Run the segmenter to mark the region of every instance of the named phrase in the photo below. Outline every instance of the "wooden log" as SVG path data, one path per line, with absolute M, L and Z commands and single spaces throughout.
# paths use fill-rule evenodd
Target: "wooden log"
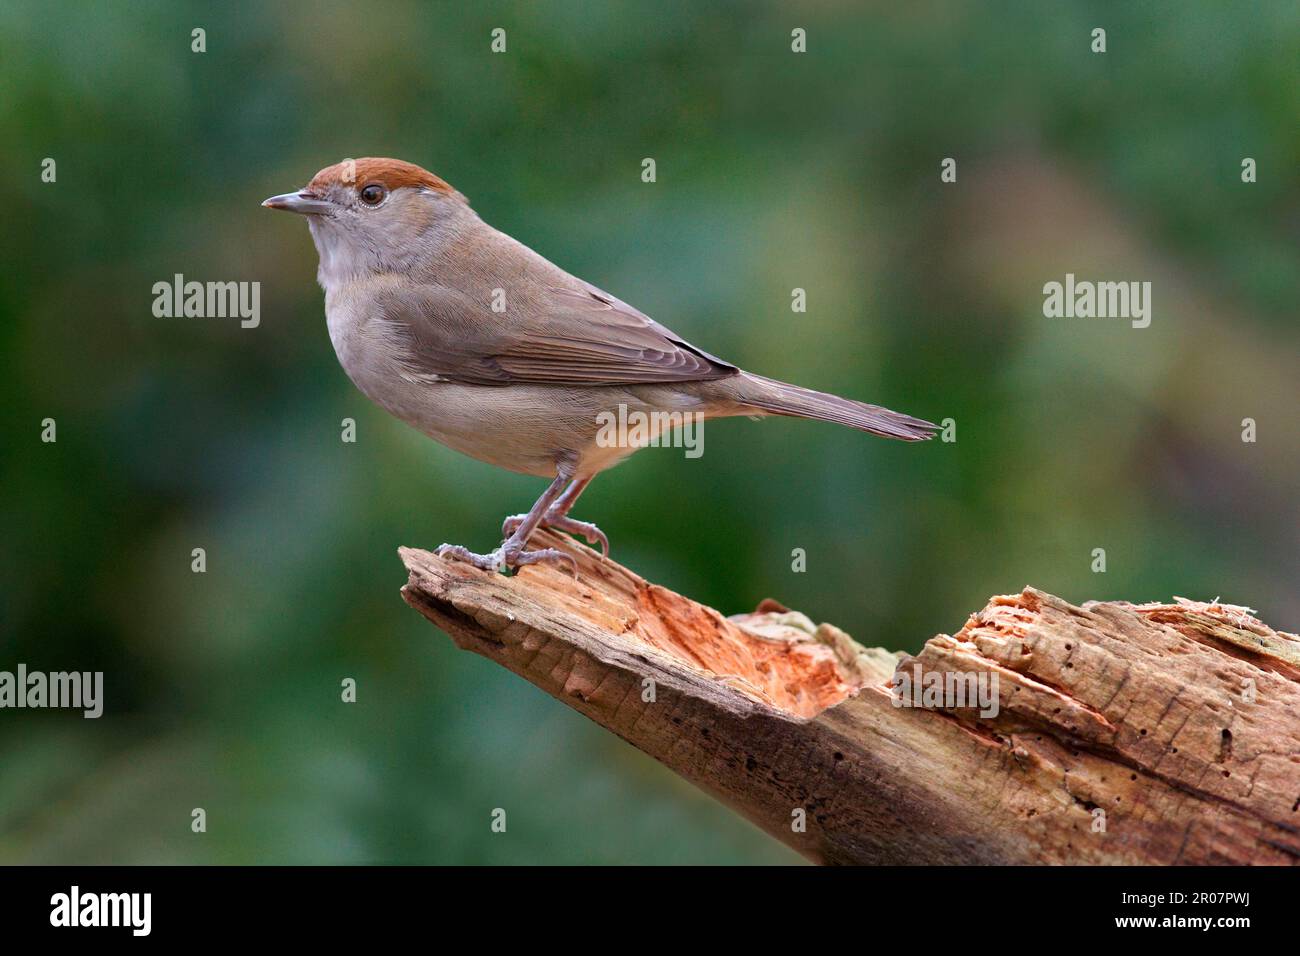
M 993 599 L 952 636 L 937 635 L 914 657 L 860 646 L 842 631 L 766 600 L 755 612 L 730 618 L 655 584 L 565 538 L 543 532 L 537 539 L 578 556 L 579 579 L 552 567 L 529 567 L 509 578 L 405 547 L 400 553 L 410 574 L 403 598 L 464 647 L 505 666 L 670 767 L 813 861 L 834 864 L 1248 864 L 1300 863 L 1300 638 L 1270 629 L 1245 609 L 1226 604 L 1091 602 L 1079 607 L 1033 588 Z M 952 696 L 960 686 L 990 690 L 984 705 Z M 914 690 L 938 682 L 949 692 L 928 702 Z

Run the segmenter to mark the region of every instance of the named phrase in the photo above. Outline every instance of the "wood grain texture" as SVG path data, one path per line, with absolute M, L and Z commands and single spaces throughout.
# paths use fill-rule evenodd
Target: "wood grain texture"
M 1300 638 L 1264 626 L 1244 609 L 1222 604 L 1092 602 L 1079 607 L 1035 589 L 993 599 L 955 634 L 934 636 L 915 657 L 860 646 L 841 631 L 767 601 L 755 612 L 730 618 L 657 585 L 565 538 L 542 532 L 534 539 L 572 551 L 579 559 L 579 581 L 559 569 L 532 566 L 509 578 L 411 549 L 400 549 L 410 576 L 403 598 L 464 647 L 505 666 L 670 767 L 804 855 L 820 863 L 1295 864 L 1300 861 Z M 895 673 L 997 675 L 997 716 L 980 716 L 975 707 L 900 707 L 891 687 Z

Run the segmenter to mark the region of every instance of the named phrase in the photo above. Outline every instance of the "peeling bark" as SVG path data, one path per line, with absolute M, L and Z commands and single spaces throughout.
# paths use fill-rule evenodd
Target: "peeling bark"
M 860 646 L 842 631 L 766 600 L 755 612 L 730 618 L 656 585 L 568 540 L 542 532 L 547 545 L 566 547 L 579 558 L 579 581 L 557 568 L 529 567 L 513 578 L 491 574 L 414 549 L 400 550 L 410 576 L 403 598 L 461 645 L 507 667 L 657 759 L 814 861 L 828 863 L 1294 864 L 1300 861 L 1300 638 L 1268 628 L 1243 608 L 1178 600 L 1170 604 L 1087 603 L 1080 608 L 1036 589 L 994 598 L 954 635 L 937 635 L 914 657 Z M 899 707 L 895 675 L 996 677 L 997 715 L 981 716 L 977 706 Z

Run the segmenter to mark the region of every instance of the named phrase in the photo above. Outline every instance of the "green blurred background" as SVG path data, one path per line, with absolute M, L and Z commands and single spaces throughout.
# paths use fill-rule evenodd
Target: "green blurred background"
M 366 402 L 339 369 L 326 333 L 314 251 L 304 222 L 258 206 L 344 156 L 396 155 L 442 174 L 492 223 L 715 353 L 757 371 L 957 424 L 957 442 L 910 446 L 794 419 L 709 425 L 702 459 L 652 449 L 598 479 L 577 511 L 611 535 L 614 556 L 650 578 L 733 614 L 770 595 L 873 644 L 911 651 L 999 594 L 1031 584 L 1072 599 L 1224 598 L 1289 631 L 1298 626 L 1297 238 L 1300 233 L 1300 6 L 1294 3 L 473 3 L 6 3 L 0 6 L 0 400 L 3 404 L 0 668 L 104 670 L 106 715 L 0 710 L 0 862 L 789 863 L 793 855 L 645 757 L 492 663 L 458 651 L 399 599 L 398 544 L 494 546 L 501 517 L 529 506 L 543 482 L 496 471 L 434 444 Z M 1142 331 L 1122 320 L 1044 319 L 1042 285 L 1065 276 L 1153 282 L 1153 323 Z M 178 273 L 191 280 L 260 281 L 262 321 L 154 318 L 151 286 Z M 358 703 L 340 703 L 342 678 L 358 679 Z M 1094 26 L 1108 29 L 1108 53 L 1089 51 Z M 942 158 L 958 159 L 958 182 L 940 183 Z M 207 810 L 208 833 L 190 833 L 191 808 Z M 508 810 L 507 834 L 489 832 L 494 807 Z M 1242 157 L 1258 161 L 1258 183 L 1241 183 Z M 807 29 L 808 53 L 790 52 L 792 28 Z M 792 288 L 807 289 L 808 313 L 791 313 Z M 507 30 L 507 53 L 489 52 L 492 28 Z M 43 418 L 57 419 L 57 444 L 39 441 Z M 807 550 L 808 573 L 791 573 L 791 549 Z M 191 573 L 193 547 L 206 548 L 208 572 Z M 658 182 L 641 182 L 642 158 L 657 160 Z M 43 158 L 57 160 L 57 183 L 40 182 Z M 340 442 L 344 417 L 357 420 L 357 443 Z M 1258 421 L 1258 442 L 1241 442 L 1244 417 Z M 206 29 L 206 53 L 191 53 L 193 28 Z M 1096 547 L 1107 550 L 1106 574 L 1090 571 Z

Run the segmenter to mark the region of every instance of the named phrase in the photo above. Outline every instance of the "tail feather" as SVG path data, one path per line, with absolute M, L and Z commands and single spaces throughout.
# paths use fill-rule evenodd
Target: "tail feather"
M 927 421 L 881 407 L 859 402 L 743 372 L 731 381 L 736 384 L 735 395 L 742 404 L 766 413 L 828 421 L 884 437 L 910 441 L 928 440 L 936 433 L 938 427 Z

